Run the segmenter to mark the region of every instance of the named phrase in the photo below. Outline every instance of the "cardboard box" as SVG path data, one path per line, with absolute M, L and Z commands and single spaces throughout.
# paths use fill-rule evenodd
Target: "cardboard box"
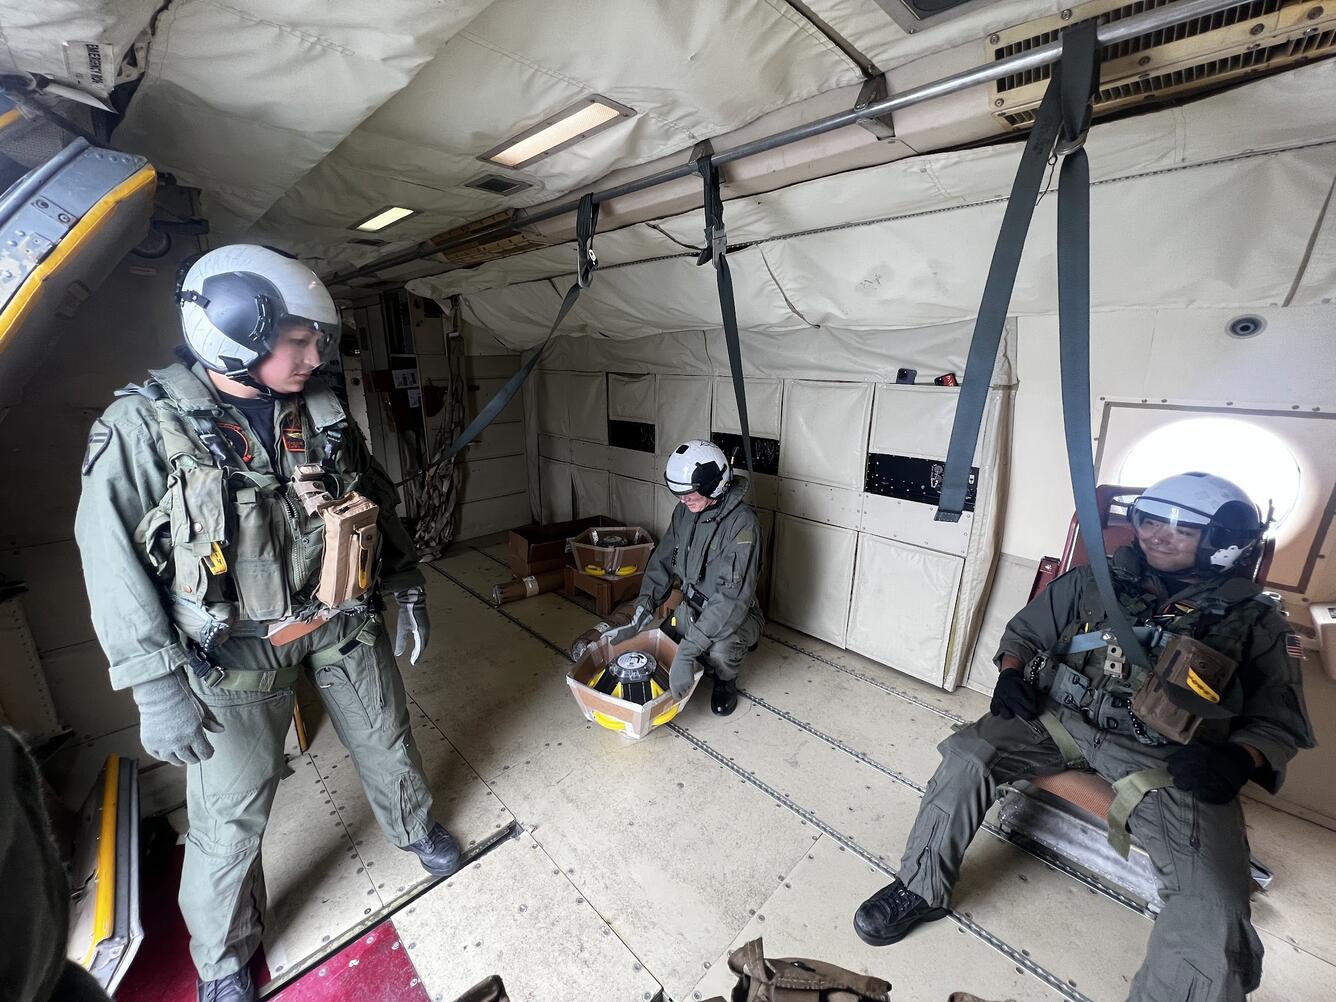
M 614 525 L 614 520 L 603 515 L 566 522 L 527 526 L 510 530 L 509 537 L 508 559 L 513 575 L 520 578 L 562 568 L 567 562 L 568 541 L 590 527 Z
M 677 650 L 677 644 L 660 630 L 655 629 L 641 634 L 620 644 L 611 645 L 601 640 L 589 645 L 579 660 L 567 674 L 567 682 L 586 719 L 633 739 L 641 739 L 655 727 L 671 720 L 692 696 L 704 672 L 698 666 L 691 688 L 683 699 L 677 699 L 669 691 L 642 705 L 608 695 L 591 688 L 588 683 L 612 660 L 626 651 L 639 651 L 651 654 L 663 667 L 670 665 Z
M 645 529 L 634 526 L 608 526 L 587 529 L 570 541 L 575 567 L 578 572 L 597 577 L 624 577 L 643 573 L 656 544 L 653 538 Z M 606 543 L 606 536 L 624 541 L 616 544 Z

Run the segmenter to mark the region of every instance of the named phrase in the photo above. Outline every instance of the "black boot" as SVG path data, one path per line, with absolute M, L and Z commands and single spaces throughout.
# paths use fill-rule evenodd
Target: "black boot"
M 716 676 L 713 685 L 711 701 L 711 710 L 715 715 L 726 716 L 733 712 L 737 704 L 737 689 L 735 679 L 721 679 Z
M 870 945 L 879 946 L 889 945 L 899 941 L 920 923 L 937 920 L 949 914 L 949 909 L 930 906 L 923 898 L 897 879 L 877 892 L 859 907 L 854 918 L 855 931 L 862 940 Z
M 222 978 L 206 982 L 201 980 L 197 982 L 197 1002 L 256 1002 L 257 996 L 248 968 L 244 968 Z
M 433 822 L 426 836 L 404 848 L 418 856 L 424 868 L 434 876 L 441 877 L 449 876 L 458 869 L 461 854 L 459 845 L 453 836 L 438 822 Z

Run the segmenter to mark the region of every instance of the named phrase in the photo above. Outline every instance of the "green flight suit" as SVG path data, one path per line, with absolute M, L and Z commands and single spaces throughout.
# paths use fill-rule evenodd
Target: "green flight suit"
M 1141 1002 L 1240 1002 L 1260 982 L 1263 947 L 1250 921 L 1249 853 L 1240 802 L 1212 805 L 1170 785 L 1147 794 L 1130 816 L 1130 826 L 1155 868 L 1163 906 L 1152 931 L 1146 957 L 1131 985 L 1129 998 Z M 1237 717 L 1222 722 L 1213 739 L 1243 742 L 1257 749 L 1266 761 L 1253 778 L 1272 793 L 1281 786 L 1286 765 L 1298 750 L 1315 746 L 1303 699 L 1301 667 L 1286 649 L 1287 624 L 1277 611 L 1249 597 L 1258 590 L 1216 578 L 1193 582 L 1171 597 L 1135 550 L 1123 548 L 1111 558 L 1122 606 L 1139 623 L 1170 609 L 1170 629 L 1193 634 L 1216 650 L 1231 650 L 1240 664 L 1231 686 L 1242 687 L 1242 709 Z M 1065 771 L 1069 766 L 1042 723 L 988 715 L 940 743 L 942 762 L 929 783 L 899 867 L 899 879 L 933 906 L 946 907 L 966 850 L 1002 784 Z M 996 658 L 1008 653 L 1028 664 L 1037 654 L 1051 653 L 1071 634 L 1108 626 L 1089 567 L 1079 567 L 1058 578 L 1008 623 Z M 1089 768 L 1111 783 L 1134 773 L 1163 765 L 1181 744 L 1146 744 L 1127 730 L 1102 728 L 1077 709 L 1059 705 L 1050 696 L 1045 704 L 1074 740 Z M 1063 661 L 1097 681 L 1104 658 L 1097 655 L 1062 655 Z M 1239 600 L 1229 605 L 1218 603 L 1219 592 L 1232 590 Z M 1200 615 L 1214 605 L 1221 616 Z
M 703 661 L 721 681 L 735 679 L 743 659 L 759 642 L 764 620 L 755 596 L 762 564 L 762 534 L 757 515 L 745 501 L 748 479 L 737 474 L 718 503 L 695 515 L 683 503 L 675 507 L 669 528 L 656 547 L 648 563 L 636 604 L 651 614 L 666 600 L 676 581 L 682 585 L 686 597 L 675 612 L 676 630 L 682 635 L 678 653 Z
M 196 466 L 213 475 L 215 466 L 196 429 L 160 400 L 136 393 L 118 398 L 94 425 L 83 465 L 83 488 L 75 524 L 94 624 L 118 690 L 180 670 L 224 729 L 209 736 L 213 757 L 187 768 L 187 804 L 190 823 L 179 901 L 191 935 L 191 953 L 202 980 L 218 979 L 243 967 L 260 941 L 265 902 L 260 854 L 261 839 L 285 765 L 283 749 L 292 714 L 296 674 L 308 670 L 362 781 L 371 806 L 387 838 L 400 848 L 423 837 L 430 827 L 431 797 L 411 731 L 403 685 L 379 612 L 364 606 L 339 614 L 314 632 L 278 648 L 263 637 L 267 626 L 291 609 L 282 579 L 318 574 L 320 545 L 278 530 L 248 527 L 268 495 L 251 489 L 247 476 L 285 488 L 297 465 L 321 463 L 332 428 L 342 439 L 335 468 L 340 490 L 355 489 L 380 505 L 381 591 L 395 591 L 423 583 L 415 548 L 396 514 L 396 489 L 370 455 L 360 434 L 325 388 L 278 401 L 274 413 L 277 471 L 243 413 L 219 401 L 202 367 L 175 366 L 153 375 L 203 405 L 217 408 L 207 419 L 227 432 L 234 453 L 247 468 L 214 503 L 188 479 Z M 219 684 L 207 684 L 188 668 L 184 636 L 173 622 L 172 605 L 187 597 L 219 599 L 222 578 L 200 570 L 198 553 L 207 553 L 211 521 L 226 529 L 227 574 L 233 575 L 242 618 L 209 656 L 227 675 Z M 169 528 L 154 531 L 156 509 L 170 494 L 175 513 L 190 508 L 186 525 L 170 524 L 170 555 L 157 552 Z M 248 531 L 264 544 L 241 554 Z M 285 554 L 270 540 L 287 541 Z

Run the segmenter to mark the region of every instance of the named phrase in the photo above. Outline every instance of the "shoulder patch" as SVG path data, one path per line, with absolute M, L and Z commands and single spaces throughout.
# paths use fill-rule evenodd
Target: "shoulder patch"
M 1287 654 L 1294 659 L 1302 662 L 1307 660 L 1306 651 L 1299 636 L 1292 631 L 1285 634 L 1285 646 Z
M 88 476 L 98 459 L 103 455 L 110 443 L 115 433 L 114 429 L 101 418 L 98 418 L 90 431 L 82 464 L 82 476 Z
M 734 541 L 736 545 L 750 545 L 754 543 L 756 538 L 755 532 L 752 528 L 748 527 L 739 532 Z

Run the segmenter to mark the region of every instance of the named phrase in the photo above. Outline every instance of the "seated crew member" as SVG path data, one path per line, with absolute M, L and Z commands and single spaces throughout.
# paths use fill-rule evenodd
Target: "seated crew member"
M 1000 784 L 1063 771 L 1075 760 L 1112 783 L 1144 770 L 1164 768 L 1173 782 L 1144 795 L 1130 813 L 1130 829 L 1147 852 L 1158 875 L 1163 906 L 1128 997 L 1141 1002 L 1240 1000 L 1259 985 L 1263 949 L 1250 921 L 1248 851 L 1238 793 L 1250 778 L 1275 793 L 1296 750 L 1315 746 L 1302 694 L 1301 666 L 1291 653 L 1289 627 L 1249 575 L 1264 528 L 1255 506 L 1234 483 L 1202 473 L 1187 473 L 1157 482 L 1134 502 L 1130 512 L 1136 540 L 1109 558 L 1120 604 L 1134 626 L 1163 628 L 1160 637 L 1142 630 L 1152 664 L 1165 643 L 1192 638 L 1236 664 L 1222 692 L 1203 690 L 1233 712 L 1202 717 L 1188 744 L 1173 742 L 1132 712 L 1131 697 L 1146 681 L 1146 674 L 1099 640 L 1109 623 L 1089 566 L 1078 567 L 1059 577 L 1009 622 L 998 649 L 999 676 L 988 715 L 941 742 L 942 762 L 927 788 L 894 882 L 864 902 L 854 917 L 855 932 L 872 946 L 896 943 L 919 923 L 944 918 L 963 856 Z
M 717 715 L 730 715 L 736 707 L 736 676 L 744 657 L 757 646 L 764 620 L 755 596 L 761 565 L 761 533 L 757 516 L 745 500 L 748 483 L 746 476 L 735 475 L 722 449 L 710 442 L 695 439 L 681 444 L 666 461 L 665 483 L 682 504 L 675 508 L 668 531 L 659 542 L 648 562 L 632 619 L 627 625 L 604 632 L 603 638 L 617 644 L 651 627 L 654 612 L 667 598 L 677 581 L 685 597 L 675 614 L 681 641 L 670 669 L 670 689 L 679 699 L 690 689 L 698 659 L 715 675 L 710 709 Z
M 152 371 L 147 385 L 124 390 L 92 428 L 82 468 L 83 488 L 75 525 L 95 629 L 108 660 L 113 688 L 130 688 L 140 712 L 140 741 L 152 757 L 186 768 L 189 826 L 179 899 L 204 1002 L 248 1002 L 257 996 L 246 967 L 260 941 L 265 903 L 260 844 L 280 780 L 298 673 L 309 670 L 387 839 L 416 855 L 433 876 L 453 873 L 461 855 L 456 840 L 431 816 L 432 798 L 410 727 L 406 696 L 380 612 L 382 591 L 395 595 L 399 609 L 394 654 L 412 644 L 411 662 L 417 663 L 429 639 L 424 584 L 411 538 L 395 513 L 397 493 L 330 388 L 312 376 L 338 344 L 339 314 L 328 292 L 310 268 L 262 246 L 234 245 L 212 250 L 190 265 L 176 292 L 186 344 L 194 362 Z M 354 499 L 372 525 L 359 528 L 356 551 L 326 518 L 320 501 Z M 354 556 L 343 588 L 325 588 L 326 557 L 343 549 Z M 323 491 L 308 509 L 299 487 Z

